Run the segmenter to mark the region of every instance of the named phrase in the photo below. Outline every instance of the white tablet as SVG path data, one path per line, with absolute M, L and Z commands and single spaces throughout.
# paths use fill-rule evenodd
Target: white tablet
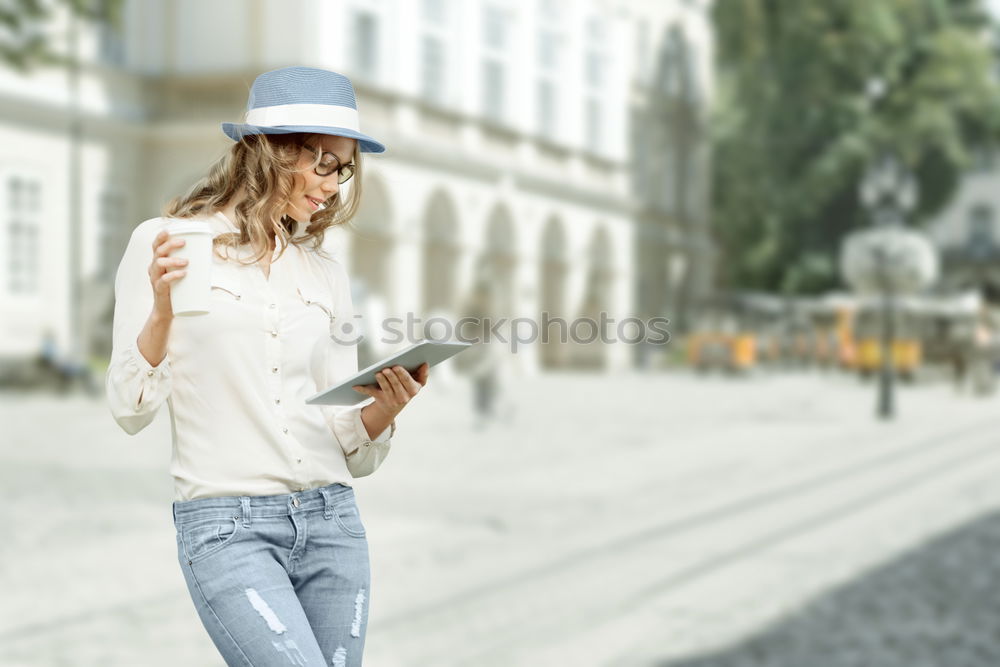
M 414 373 L 425 362 L 433 366 L 470 347 L 473 343 L 422 341 L 400 351 L 362 370 L 355 375 L 306 399 L 306 404 L 331 405 L 353 405 L 371 397 L 354 391 L 352 387 L 358 385 L 378 385 L 374 374 L 387 367 L 399 365 Z

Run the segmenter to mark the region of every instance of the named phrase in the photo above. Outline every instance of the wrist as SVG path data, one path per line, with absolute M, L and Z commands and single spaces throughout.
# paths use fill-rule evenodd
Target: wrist
M 377 403 L 373 402 L 362 409 L 362 416 L 383 420 L 389 422 L 393 421 L 398 412 L 394 412 L 386 410 Z
M 165 313 L 154 309 L 151 313 L 149 320 L 151 325 L 155 327 L 162 327 L 169 326 L 174 317 L 172 312 Z

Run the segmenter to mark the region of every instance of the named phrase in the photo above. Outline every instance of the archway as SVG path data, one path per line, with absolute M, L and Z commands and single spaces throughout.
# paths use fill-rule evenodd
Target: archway
M 565 366 L 568 348 L 562 341 L 569 325 L 565 303 L 565 287 L 568 269 L 565 233 L 561 221 L 555 217 L 551 217 L 546 224 L 541 239 L 539 276 L 540 296 L 539 303 L 541 315 L 539 319 L 540 333 L 544 342 L 540 343 L 539 363 L 544 368 L 550 369 Z M 546 325 L 556 318 L 566 321 L 565 326 L 560 323 Z
M 431 197 L 426 209 L 423 222 L 424 232 L 422 297 L 424 314 L 428 315 L 438 312 L 450 312 L 455 308 L 457 299 L 456 288 L 456 271 L 459 252 L 457 215 L 452 199 L 439 189 Z

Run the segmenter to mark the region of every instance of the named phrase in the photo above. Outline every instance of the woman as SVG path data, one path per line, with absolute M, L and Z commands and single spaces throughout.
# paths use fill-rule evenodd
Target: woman
M 367 543 L 350 479 L 372 473 L 388 453 L 396 416 L 428 380 L 426 363 L 413 376 L 401 367 L 382 370 L 375 385 L 355 388 L 375 400 L 359 407 L 337 408 L 305 405 L 305 398 L 357 371 L 350 290 L 346 272 L 320 247 L 325 230 L 352 217 L 360 198 L 361 152 L 384 152 L 383 145 L 359 131 L 353 86 L 343 75 L 315 68 L 291 67 L 261 74 L 251 88 L 245 124 L 222 124 L 235 145 L 188 194 L 169 203 L 162 217 L 145 221 L 134 231 L 117 273 L 113 351 L 106 384 L 112 414 L 130 435 L 149 424 L 164 401 L 169 405 L 173 440 L 171 471 L 175 481 L 174 517 L 179 561 L 195 606 L 213 641 L 229 665 L 361 665 L 370 593 Z M 170 286 L 184 277 L 186 261 L 170 255 L 184 240 L 170 237 L 165 227 L 175 218 L 204 218 L 213 230 L 212 301 L 210 314 L 173 319 Z M 341 189 L 349 180 L 353 186 L 346 197 Z

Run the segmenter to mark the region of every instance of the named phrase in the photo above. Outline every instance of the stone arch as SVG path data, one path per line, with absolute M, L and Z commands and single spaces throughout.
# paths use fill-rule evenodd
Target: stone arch
M 587 266 L 584 290 L 577 317 L 590 319 L 598 327 L 604 320 L 601 314 L 609 314 L 613 298 L 612 289 L 614 281 L 613 252 L 611 237 L 605 226 L 601 225 L 593 231 L 587 253 Z M 573 365 L 578 367 L 606 369 L 608 361 L 608 353 L 607 346 L 599 337 L 595 342 L 574 345 Z M 607 327 L 604 333 L 613 339 L 615 332 L 613 325 Z
M 485 282 L 491 286 L 490 313 L 496 317 L 512 317 L 516 308 L 515 289 L 515 271 L 517 263 L 517 245 L 513 217 L 508 207 L 503 204 L 498 204 L 493 207 L 487 221 L 484 247 L 476 267 L 476 283 Z
M 423 222 L 424 239 L 423 254 L 422 304 L 425 315 L 441 311 L 452 311 L 457 305 L 457 294 L 456 290 L 457 268 L 460 251 L 458 218 L 453 198 L 442 189 L 438 189 L 431 195 L 425 210 Z
M 566 306 L 566 286 L 569 268 L 566 236 L 563 223 L 556 215 L 552 215 L 545 224 L 540 240 L 539 261 L 540 312 L 539 325 L 547 330 L 539 332 L 543 335 L 539 350 L 539 363 L 544 368 L 558 368 L 567 364 L 567 347 L 562 341 L 565 331 L 560 324 L 547 325 L 548 321 L 559 318 L 565 321 L 568 328 L 569 319 Z
M 368 175 L 358 212 L 351 222 L 350 247 L 350 263 L 352 282 L 356 284 L 362 298 L 377 296 L 388 302 L 392 298 L 393 270 L 392 256 L 394 249 L 392 230 L 393 213 L 388 189 L 382 178 L 376 175 Z

